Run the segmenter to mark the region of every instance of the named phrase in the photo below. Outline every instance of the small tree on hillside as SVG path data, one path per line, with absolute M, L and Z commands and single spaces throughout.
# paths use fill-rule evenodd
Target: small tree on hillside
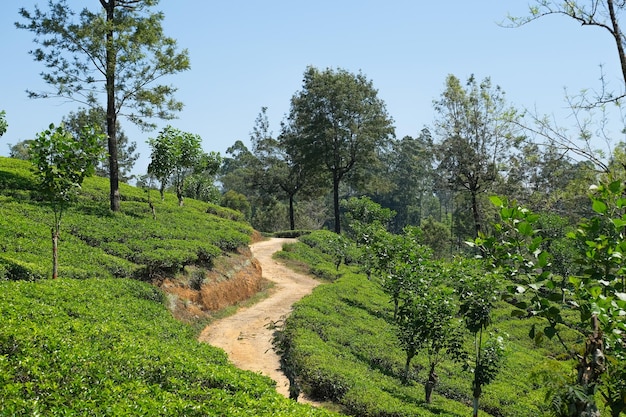
M 472 388 L 473 394 L 473 413 L 474 417 L 478 416 L 479 401 L 482 394 L 483 387 L 493 381 L 501 368 L 504 354 L 503 341 L 501 337 L 483 337 L 491 322 L 491 312 L 499 296 L 498 283 L 494 274 L 486 273 L 480 268 L 471 270 L 464 268 L 460 272 L 464 276 L 457 281 L 457 289 L 460 299 L 460 313 L 464 320 L 466 327 L 474 337 L 474 359 L 467 363 L 473 374 Z
M 348 223 L 348 235 L 354 239 L 361 253 L 360 262 L 362 264 L 369 279 L 378 261 L 378 252 L 382 238 L 387 232 L 387 226 L 395 214 L 392 210 L 382 207 L 377 203 L 366 197 L 358 198 L 354 197 L 347 200 L 344 200 L 340 203 L 346 212 L 345 216 Z
M 55 280 L 58 276 L 58 242 L 60 234 L 60 227 L 63 214 L 73 200 L 85 177 L 93 173 L 94 169 L 94 161 L 103 156 L 104 150 L 100 144 L 104 135 L 96 128 L 87 126 L 83 127 L 80 137 L 74 138 L 63 126 L 55 127 L 52 123 L 48 129 L 40 133 L 32 143 L 29 154 L 34 167 L 39 184 L 38 188 L 44 198 L 51 206 L 54 213 L 54 223 L 51 231 L 53 259 L 53 269 L 52 276 Z
M 215 185 L 216 177 L 222 163 L 222 158 L 220 154 L 216 152 L 211 152 L 201 156 L 197 169 L 186 179 L 183 189 L 183 196 L 202 201 L 210 202 L 218 204 L 221 198 L 221 194 L 219 188 Z
M 220 205 L 240 212 L 244 215 L 246 219 L 249 219 L 251 214 L 251 207 L 249 202 L 245 195 L 232 190 L 228 190 L 222 197 L 221 200 Z
M 381 239 L 376 245 L 376 255 L 378 262 L 375 268 L 382 278 L 382 286 L 384 291 L 389 294 L 394 305 L 394 319 L 397 318 L 402 300 L 413 290 L 416 283 L 416 277 L 420 277 L 424 272 L 432 258 L 432 251 L 428 248 L 419 244 L 419 229 L 412 227 L 405 227 L 403 236 L 389 233 L 377 233 L 377 239 Z
M 161 198 L 164 199 L 164 192 L 167 184 L 171 182 L 174 187 L 179 202 L 179 206 L 183 206 L 184 197 L 183 192 L 186 178 L 196 170 L 200 168 L 200 164 L 207 159 L 201 148 L 201 139 L 199 135 L 183 132 L 170 126 L 166 126 L 159 134 L 156 138 L 151 138 L 148 143 L 152 149 L 151 156 L 151 161 L 148 167 L 148 174 L 154 175 L 160 182 L 160 188 Z
M 412 277 L 417 283 L 405 297 L 400 307 L 396 321 L 398 328 L 398 338 L 407 355 L 405 366 L 404 378 L 407 382 L 410 377 L 410 362 L 420 349 L 428 354 L 428 377 L 424 383 L 425 393 L 425 401 L 430 404 L 432 393 L 439 379 L 436 370 L 437 366 L 446 355 L 458 361 L 465 360 L 467 355 L 462 348 L 463 337 L 454 317 L 456 312 L 456 306 L 451 288 L 437 286 L 433 280 L 434 270 L 422 272 L 419 277 Z

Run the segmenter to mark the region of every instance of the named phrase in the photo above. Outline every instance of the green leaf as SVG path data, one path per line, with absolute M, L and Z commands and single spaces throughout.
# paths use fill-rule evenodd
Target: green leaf
M 533 228 L 531 224 L 525 221 L 521 222 L 520 222 L 517 228 L 517 229 L 522 235 L 527 236 L 532 236 L 533 232 L 534 232 Z
M 622 228 L 626 226 L 626 220 L 620 219 L 611 219 L 612 222 L 615 227 L 619 229 L 620 228 Z
M 503 207 L 503 203 L 501 199 L 497 196 L 493 195 L 495 196 L 490 196 L 489 198 L 493 205 L 500 208 Z
M 550 339 L 552 339 L 556 334 L 557 333 L 555 328 L 551 326 L 546 326 L 543 331 L 544 334 Z
M 616 194 L 620 193 L 622 188 L 622 184 L 621 181 L 617 180 L 610 183 L 608 187 L 611 192 L 611 193 Z
M 534 223 L 538 221 L 540 217 L 538 214 L 531 214 L 527 216 L 526 220 L 531 223 Z
M 593 201 L 592 208 L 596 213 L 601 214 L 605 214 L 607 210 L 607 206 L 603 201 L 594 199 Z
M 549 261 L 549 254 L 545 251 L 541 251 L 537 257 L 537 266 L 541 268 L 543 268 L 548 265 Z
M 589 289 L 589 294 L 590 294 L 592 298 L 596 298 L 602 294 L 602 287 L 600 286 L 594 286 Z

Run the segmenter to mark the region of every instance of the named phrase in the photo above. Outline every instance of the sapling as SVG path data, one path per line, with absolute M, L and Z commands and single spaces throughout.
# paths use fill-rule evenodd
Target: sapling
M 82 129 L 80 137 L 76 138 L 62 126 L 55 127 L 52 123 L 48 129 L 38 134 L 31 144 L 29 153 L 30 159 L 34 166 L 38 184 L 38 188 L 44 199 L 52 208 L 54 215 L 54 223 L 51 229 L 53 270 L 51 275 L 55 280 L 58 276 L 58 245 L 62 217 L 65 211 L 72 203 L 85 178 L 94 173 L 94 162 L 103 156 L 104 150 L 100 145 L 103 136 L 97 128 L 86 126 Z

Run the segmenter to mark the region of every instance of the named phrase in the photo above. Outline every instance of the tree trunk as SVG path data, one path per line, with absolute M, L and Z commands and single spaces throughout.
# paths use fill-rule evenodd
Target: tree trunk
M 471 195 L 472 211 L 475 229 L 475 237 L 478 237 L 479 233 L 481 230 L 480 216 L 477 199 L 477 191 L 475 190 L 471 190 Z
M 415 355 L 415 352 L 409 351 L 407 351 L 407 356 L 405 364 L 404 375 L 404 383 L 408 383 L 410 378 L 410 364 L 412 360 L 412 359 Z
M 294 195 L 292 194 L 290 195 L 289 196 L 289 214 L 290 226 L 290 230 L 295 230 L 295 226 L 294 207 Z
M 57 223 L 54 228 L 51 229 L 52 245 L 52 261 L 53 263 L 52 276 L 53 280 L 58 278 L 58 248 L 59 230 L 59 226 Z
M 478 411 L 479 401 L 479 397 L 474 397 L 473 400 L 473 417 L 478 417 Z
M 183 187 L 177 186 L 176 191 L 177 196 L 178 200 L 179 207 L 183 207 L 184 203 L 184 198 L 182 188 Z
M 159 189 L 159 191 L 161 199 L 161 201 L 164 201 L 165 183 L 164 180 L 163 182 L 162 180 Z
M 149 206 L 151 210 L 153 220 L 156 220 L 156 210 L 154 205 L 150 198 L 148 201 Z
M 335 223 L 334 228 L 335 233 L 339 234 L 341 233 L 340 218 L 339 195 L 339 191 L 340 179 L 337 173 L 333 173 L 333 195 L 334 215 L 334 219 Z
M 584 354 L 579 357 L 578 374 L 578 382 L 584 389 L 585 393 L 589 395 L 591 399 L 589 401 L 583 400 L 577 400 L 575 405 L 576 411 L 576 415 L 582 417 L 600 417 L 601 414 L 593 400 L 594 388 L 601 376 L 605 371 L 605 362 L 604 347 L 602 333 L 599 327 L 599 322 L 597 316 L 593 314 L 592 319 L 593 332 L 586 341 L 586 346 Z
M 607 3 L 609 11 L 612 26 L 612 30 L 611 32 L 615 40 L 621 67 L 623 80 L 626 85 L 626 57 L 622 41 L 622 34 L 619 25 L 614 6 L 613 0 L 607 0 Z
M 110 207 L 112 211 L 120 211 L 119 175 L 118 158 L 118 148 L 116 126 L 116 121 L 117 115 L 115 103 L 115 84 L 116 54 L 114 46 L 114 36 L 113 31 L 111 28 L 106 35 L 106 66 L 107 124 L 109 162 L 110 196 Z M 105 6 L 107 17 L 107 23 L 112 25 L 114 17 L 115 0 L 101 3 Z
M 426 403 L 430 404 L 431 402 L 431 396 L 434 389 L 438 381 L 438 376 L 435 371 L 435 365 L 436 364 L 432 363 L 430 368 L 429 377 L 425 385 L 425 399 Z

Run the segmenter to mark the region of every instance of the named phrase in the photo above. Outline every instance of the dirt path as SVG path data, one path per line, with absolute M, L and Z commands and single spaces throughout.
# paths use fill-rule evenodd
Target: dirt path
M 272 238 L 272 239 L 255 243 L 251 247 L 252 252 L 261 264 L 263 277 L 275 283 L 274 287 L 269 297 L 249 307 L 241 309 L 232 316 L 216 321 L 202 331 L 199 340 L 224 349 L 233 363 L 239 368 L 254 371 L 270 377 L 277 382 L 277 391 L 288 398 L 289 384 L 287 378 L 280 370 L 279 359 L 271 346 L 272 330 L 267 328 L 267 324 L 279 321 L 290 313 L 292 304 L 311 292 L 319 282 L 309 277 L 297 273 L 272 259 L 273 254 L 282 249 L 282 245 L 287 242 L 294 242 L 295 239 Z M 311 402 L 301 397 L 300 402 Z

